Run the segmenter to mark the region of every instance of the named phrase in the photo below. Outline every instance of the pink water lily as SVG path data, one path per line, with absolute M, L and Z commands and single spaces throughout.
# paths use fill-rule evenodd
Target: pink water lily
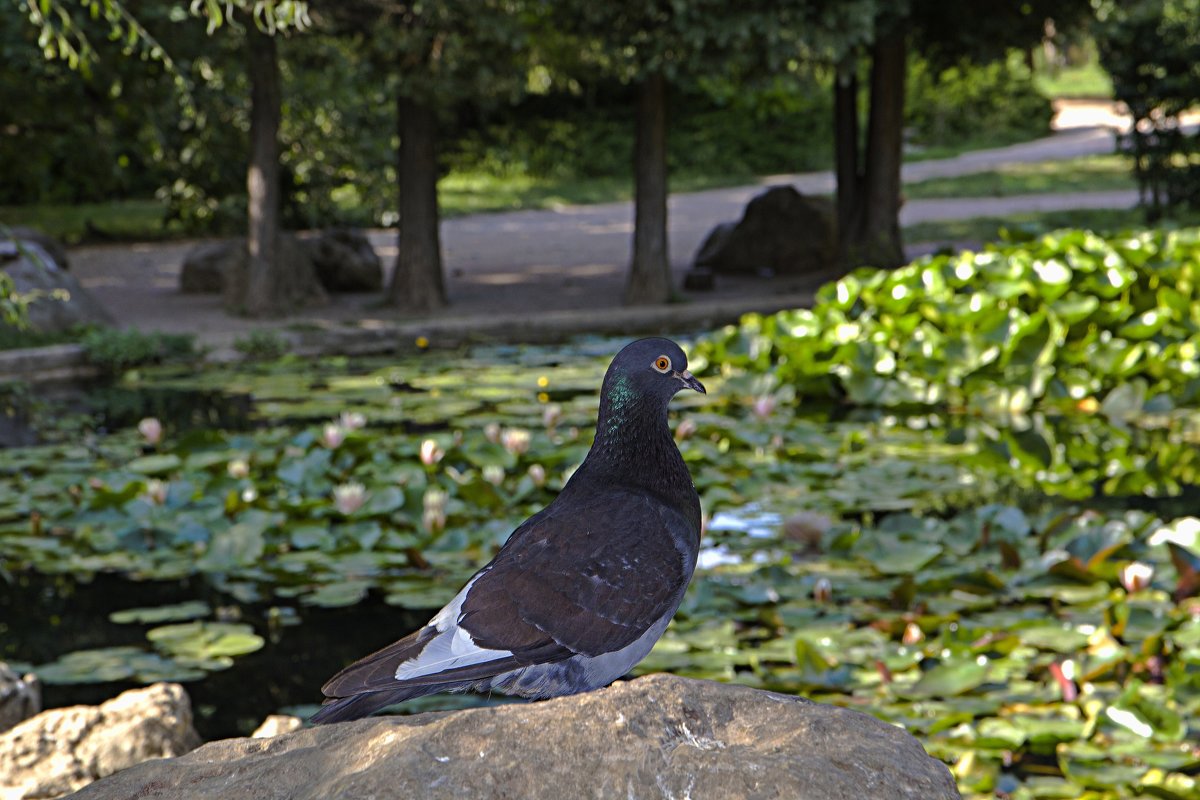
M 161 441 L 163 433 L 163 427 L 160 421 L 154 417 L 147 417 L 138 422 L 137 429 L 149 445 L 156 445 Z
M 363 484 L 356 482 L 351 482 L 335 487 L 333 491 L 335 508 L 344 515 L 352 514 L 361 508 L 366 501 L 368 495 Z

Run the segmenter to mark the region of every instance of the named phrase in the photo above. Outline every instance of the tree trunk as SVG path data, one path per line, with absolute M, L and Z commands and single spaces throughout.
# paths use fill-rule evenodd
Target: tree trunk
M 834 88 L 834 122 L 837 226 L 840 258 L 846 264 L 849 251 L 849 244 L 860 229 L 860 221 L 857 217 L 861 202 L 861 179 L 859 159 L 858 64 L 857 53 L 853 52 L 843 58 L 837 66 Z
M 276 40 L 249 23 L 247 27 L 248 72 L 251 84 L 250 157 L 247 172 L 248 224 L 245 257 L 224 278 L 224 300 L 230 309 L 256 317 L 278 316 L 300 307 L 325 301 L 326 296 L 305 249 L 289 241 L 285 249 L 279 230 L 280 196 L 278 135 L 281 117 L 281 89 Z
M 901 177 L 905 92 L 906 54 L 906 37 L 903 29 L 880 35 L 873 46 L 870 91 L 870 108 L 862 205 L 861 262 L 884 268 L 900 266 L 905 262 L 899 223 L 902 184 Z
M 666 302 L 671 294 L 667 232 L 666 80 L 661 73 L 654 73 L 643 80 L 639 88 L 636 115 L 636 138 L 634 162 L 635 180 L 635 224 L 632 261 L 624 300 L 629 304 L 648 304 Z
M 401 95 L 397 99 L 398 130 L 400 141 L 398 156 L 399 208 L 399 234 L 397 262 L 388 293 L 389 303 L 407 310 L 425 313 L 447 305 L 442 273 L 437 192 L 436 133 L 436 115 L 433 107 Z

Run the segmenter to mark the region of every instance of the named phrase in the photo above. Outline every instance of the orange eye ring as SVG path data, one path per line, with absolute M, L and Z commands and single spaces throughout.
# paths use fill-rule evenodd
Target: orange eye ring
M 653 367 L 659 372 L 664 374 L 670 370 L 671 366 L 671 361 L 669 357 L 665 355 L 659 355 L 653 363 Z

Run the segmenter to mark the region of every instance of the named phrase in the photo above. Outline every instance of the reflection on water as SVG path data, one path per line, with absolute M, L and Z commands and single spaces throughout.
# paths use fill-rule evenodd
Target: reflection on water
M 717 512 L 707 524 L 706 533 L 698 558 L 697 569 L 706 570 L 719 566 L 743 563 L 747 554 L 735 552 L 727 542 L 715 543 L 714 538 L 726 539 L 728 534 L 737 534 L 762 539 L 777 537 L 782 518 L 780 514 L 762 509 L 758 504 L 754 503 L 736 509 L 724 509 Z M 765 563 L 769 557 L 767 553 L 761 551 L 750 554 L 751 559 L 758 563 Z
M 278 626 L 279 614 L 266 605 L 235 605 L 199 580 L 168 582 L 137 582 L 102 574 L 89 583 L 78 583 L 67 577 L 21 576 L 11 581 L 0 581 L 0 659 L 26 665 L 50 662 L 67 651 L 126 645 L 152 650 L 144 634 L 152 625 L 115 624 L 108 620 L 112 612 L 134 607 L 158 606 L 199 598 L 249 624 L 267 641 L 259 651 L 237 658 L 231 668 L 211 673 L 202 679 L 183 682 L 192 700 L 197 730 L 205 740 L 248 734 L 267 715 L 290 707 L 319 703 L 321 684 L 346 664 L 391 642 L 427 621 L 431 613 L 394 608 L 374 596 L 347 608 L 305 608 L 299 624 Z M 97 704 L 139 684 L 124 682 L 43 684 L 43 703 L 48 708 L 77 704 Z

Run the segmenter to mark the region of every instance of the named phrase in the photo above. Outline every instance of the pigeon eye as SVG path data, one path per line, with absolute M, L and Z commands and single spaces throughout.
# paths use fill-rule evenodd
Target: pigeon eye
M 660 355 L 653 363 L 654 368 L 661 373 L 666 373 L 671 367 L 671 359 L 665 355 Z

